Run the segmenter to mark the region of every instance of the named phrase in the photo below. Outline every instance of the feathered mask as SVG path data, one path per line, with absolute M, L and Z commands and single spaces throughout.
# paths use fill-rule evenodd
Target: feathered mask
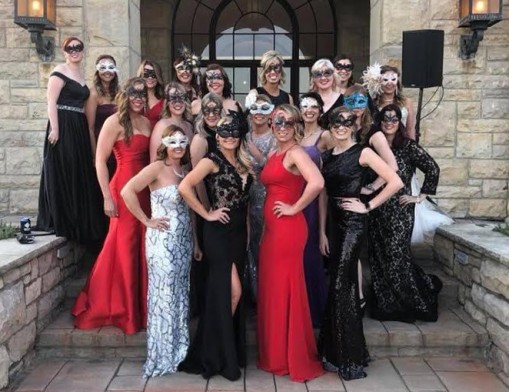
M 200 69 L 199 71 L 200 63 L 200 58 L 196 55 L 188 48 L 183 44 L 179 50 L 179 56 L 184 60 L 175 66 L 177 71 L 186 69 L 190 71 L 197 80 L 199 80 L 200 74 Z
M 365 71 L 363 71 L 362 77 L 363 85 L 368 91 L 371 97 L 374 98 L 382 93 L 382 82 L 381 65 L 376 62 L 374 64 L 367 67 Z

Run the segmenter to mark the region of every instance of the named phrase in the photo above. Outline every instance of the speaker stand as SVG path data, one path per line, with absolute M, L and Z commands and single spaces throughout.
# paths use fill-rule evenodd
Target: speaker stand
M 416 135 L 416 142 L 419 143 L 420 137 L 420 124 L 422 108 L 423 94 L 423 90 L 425 89 L 421 87 L 420 89 L 419 87 L 419 93 L 417 109 L 416 118 L 416 123 L 415 127 Z

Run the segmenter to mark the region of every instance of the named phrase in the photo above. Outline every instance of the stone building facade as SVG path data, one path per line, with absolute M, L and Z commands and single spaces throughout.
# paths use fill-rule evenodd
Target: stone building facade
M 441 207 L 455 217 L 470 217 L 505 219 L 508 215 L 509 142 L 509 0 L 503 0 L 504 20 L 487 30 L 474 59 L 466 61 L 458 58 L 459 38 L 465 30 L 458 27 L 458 0 L 353 0 L 284 1 L 289 4 L 313 3 L 316 7 L 332 3 L 334 46 L 328 55 L 344 52 L 353 54 L 358 72 L 370 62 L 379 61 L 401 65 L 402 31 L 420 29 L 443 29 L 445 33 L 443 98 L 439 106 L 421 123 L 422 143 L 441 166 L 441 179 L 436 200 Z M 14 24 L 14 0 L 0 0 L 0 152 L 0 214 L 36 214 L 43 142 L 47 120 L 46 105 L 46 86 L 49 73 L 55 64 L 64 60 L 58 48 L 54 63 L 42 63 L 38 58 L 28 33 Z M 204 4 L 213 12 L 217 3 L 226 8 L 228 1 L 199 0 L 57 0 L 57 31 L 46 33 L 55 37 L 57 45 L 68 35 L 83 37 L 86 47 L 85 69 L 90 83 L 94 70 L 94 60 L 101 53 L 113 54 L 119 63 L 123 80 L 134 73 L 141 58 L 147 55 L 160 61 L 170 75 L 169 65 L 174 53 L 174 15 L 184 3 Z M 434 95 L 435 89 L 425 89 L 424 102 L 429 101 L 423 111 L 424 116 L 438 103 L 440 92 Z M 255 8 L 265 1 L 236 1 Z M 197 25 L 207 25 L 211 22 L 204 17 Z M 414 98 L 418 91 L 407 89 L 407 93 Z

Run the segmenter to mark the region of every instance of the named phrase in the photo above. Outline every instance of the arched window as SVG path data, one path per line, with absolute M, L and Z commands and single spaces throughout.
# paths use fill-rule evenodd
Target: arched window
M 243 102 L 243 96 L 252 88 L 258 85 L 257 69 L 261 55 L 268 50 L 275 49 L 283 56 L 288 77 L 284 89 L 291 92 L 294 97 L 308 90 L 309 75 L 308 68 L 318 57 L 332 57 L 335 53 L 337 39 L 334 26 L 336 25 L 333 0 L 179 0 L 177 5 L 173 23 L 173 57 L 182 43 L 201 56 L 203 65 L 217 61 L 226 69 L 233 84 L 236 99 Z

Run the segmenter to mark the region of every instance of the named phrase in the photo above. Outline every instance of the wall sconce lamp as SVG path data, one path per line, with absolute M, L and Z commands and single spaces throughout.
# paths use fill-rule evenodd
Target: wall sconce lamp
M 56 16 L 56 11 L 55 0 L 15 0 L 15 15 L 14 22 L 20 26 L 28 30 L 31 36 L 31 41 L 35 43 L 38 56 L 44 62 L 51 62 L 54 58 L 54 53 L 55 45 L 53 37 L 45 37 L 41 34 L 46 30 L 56 30 L 55 24 Z
M 483 40 L 484 32 L 486 29 L 502 20 L 502 0 L 459 0 L 460 6 L 460 16 L 459 27 L 469 27 L 472 31 L 472 35 L 461 35 L 460 40 L 460 51 L 459 56 L 465 60 L 473 58 L 478 50 L 479 42 Z

